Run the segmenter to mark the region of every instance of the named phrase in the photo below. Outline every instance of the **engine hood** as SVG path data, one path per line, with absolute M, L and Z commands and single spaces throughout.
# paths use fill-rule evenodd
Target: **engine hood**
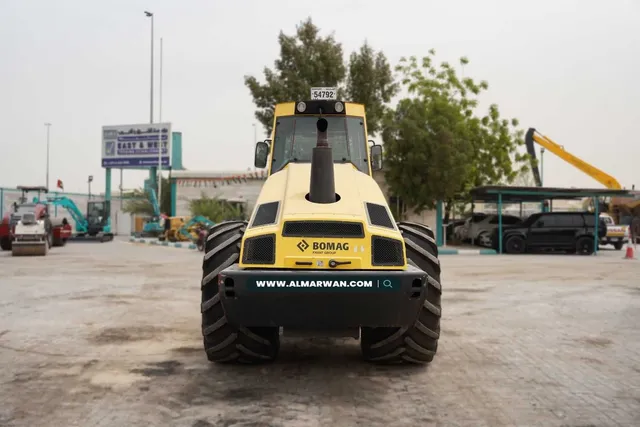
M 263 187 L 260 197 L 257 202 L 259 204 L 276 201 L 281 201 L 280 214 L 280 220 L 297 219 L 330 218 L 334 220 L 367 220 L 365 201 L 387 206 L 385 197 L 377 183 L 369 176 L 359 171 L 351 164 L 334 164 L 335 188 L 339 199 L 336 203 L 320 204 L 309 202 L 306 198 L 309 191 L 311 172 L 311 165 L 307 163 L 299 164 L 291 163 L 282 170 L 270 176 Z

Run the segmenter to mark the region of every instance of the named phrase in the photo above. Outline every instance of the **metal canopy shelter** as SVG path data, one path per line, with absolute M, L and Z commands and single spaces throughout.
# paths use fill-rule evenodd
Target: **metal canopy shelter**
M 594 242 L 594 254 L 596 254 L 598 249 L 599 206 L 598 198 L 607 197 L 622 197 L 629 196 L 630 190 L 591 189 L 569 188 L 540 187 L 496 186 L 484 186 L 475 188 L 470 191 L 472 202 L 496 203 L 498 215 L 498 234 L 499 238 L 498 247 L 498 253 L 502 254 L 502 233 L 503 229 L 502 222 L 502 207 L 503 203 L 528 203 L 558 200 L 573 200 L 587 198 L 592 198 L 594 202 L 595 229 Z

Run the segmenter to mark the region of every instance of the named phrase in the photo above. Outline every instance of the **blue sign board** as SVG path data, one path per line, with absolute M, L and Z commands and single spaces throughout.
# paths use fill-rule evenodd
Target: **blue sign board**
M 162 150 L 161 165 L 167 168 L 171 165 L 171 123 L 166 123 L 153 124 L 124 125 L 116 126 L 104 126 L 102 134 L 102 166 L 118 168 L 129 167 L 158 167 L 159 146 Z

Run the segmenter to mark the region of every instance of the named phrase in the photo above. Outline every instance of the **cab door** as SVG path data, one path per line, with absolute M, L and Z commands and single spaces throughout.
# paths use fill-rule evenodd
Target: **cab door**
M 553 233 L 552 228 L 554 225 L 554 215 L 542 215 L 530 227 L 527 240 L 527 246 L 532 247 L 543 247 L 548 246 L 552 238 Z
M 582 215 L 570 214 L 563 214 L 555 216 L 553 231 L 550 243 L 555 247 L 560 247 L 564 249 L 571 249 L 575 248 L 576 240 L 576 233 L 578 229 L 582 229 L 583 223 Z

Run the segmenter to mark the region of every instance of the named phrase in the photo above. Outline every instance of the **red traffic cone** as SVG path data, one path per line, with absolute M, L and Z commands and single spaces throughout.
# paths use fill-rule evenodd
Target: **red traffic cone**
M 624 236 L 628 238 L 626 247 L 626 251 L 624 259 L 635 259 L 634 256 L 634 249 L 630 231 L 628 227 L 626 231 Z

